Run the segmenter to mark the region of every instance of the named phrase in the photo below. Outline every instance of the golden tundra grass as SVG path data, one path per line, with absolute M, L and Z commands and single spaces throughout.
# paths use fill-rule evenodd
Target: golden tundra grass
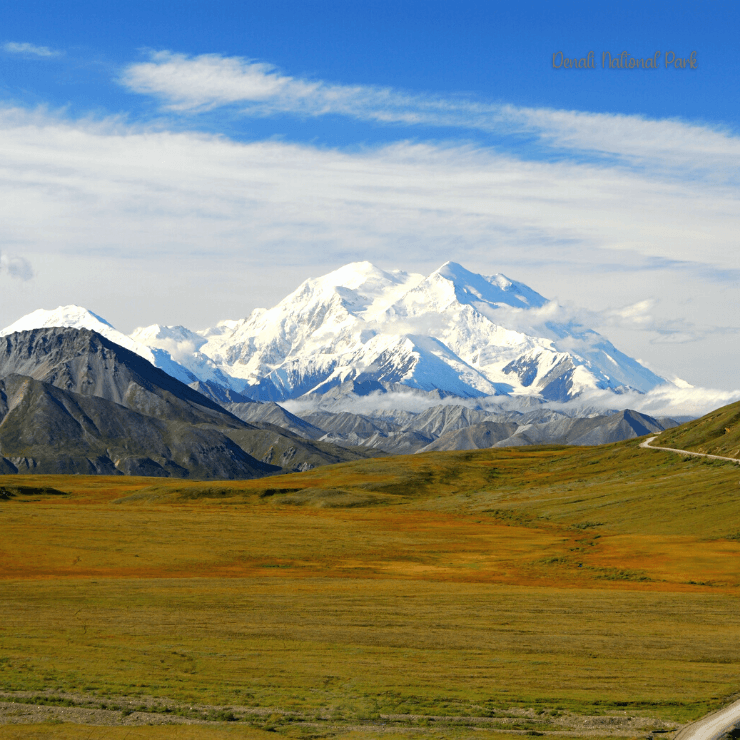
M 0 503 L 0 684 L 5 692 L 57 690 L 101 697 L 158 697 L 203 704 L 273 708 L 350 725 L 384 715 L 489 716 L 513 707 L 592 714 L 625 712 L 682 722 L 698 716 L 740 690 L 740 467 L 645 450 L 632 442 L 596 448 L 543 448 L 431 454 L 348 463 L 299 474 L 244 482 L 203 483 L 149 479 L 5 476 L 0 486 L 46 485 L 68 493 L 64 496 L 16 496 Z M 162 728 L 107 728 L 104 737 L 248 738 L 269 736 L 249 728 Z M 68 737 L 72 727 L 5 726 L 0 737 Z M 414 733 L 427 733 L 416 718 Z

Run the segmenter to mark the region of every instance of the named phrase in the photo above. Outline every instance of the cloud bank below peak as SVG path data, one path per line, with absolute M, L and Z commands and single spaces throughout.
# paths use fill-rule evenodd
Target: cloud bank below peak
M 584 393 L 577 400 L 566 403 L 548 402 L 535 408 L 561 410 L 571 414 L 582 414 L 586 415 L 630 409 L 655 417 L 688 417 L 697 418 L 717 408 L 740 400 L 740 390 L 728 391 L 684 385 L 682 388 L 667 384 L 655 388 L 645 393 L 630 392 L 615 396 L 612 392 L 595 390 Z M 520 399 L 495 396 L 479 399 L 464 399 L 454 396 L 438 399 L 409 391 L 374 392 L 365 396 L 349 396 L 344 399 L 328 401 L 320 397 L 282 400 L 279 404 L 289 411 L 299 416 L 319 411 L 346 412 L 373 416 L 388 412 L 405 411 L 411 413 L 421 413 L 433 407 L 448 406 L 458 406 L 495 412 L 502 410 L 530 411 L 533 407 Z

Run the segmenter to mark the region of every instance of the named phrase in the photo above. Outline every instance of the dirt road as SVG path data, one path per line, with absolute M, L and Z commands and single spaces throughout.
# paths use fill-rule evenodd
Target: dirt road
M 740 460 L 734 458 L 702 453 L 694 452 L 672 448 L 652 446 L 650 443 L 658 437 L 654 436 L 642 441 L 639 446 L 643 448 L 666 451 L 672 452 L 688 456 L 695 456 L 728 461 L 740 464 Z
M 674 740 L 717 740 L 734 729 L 740 727 L 740 700 L 729 706 L 708 715 L 685 727 L 675 736 Z

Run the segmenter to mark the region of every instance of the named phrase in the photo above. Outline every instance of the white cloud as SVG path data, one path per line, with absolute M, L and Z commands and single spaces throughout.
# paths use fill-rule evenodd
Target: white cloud
M 531 400 L 500 396 L 470 399 L 451 397 L 441 400 L 412 391 L 383 393 L 375 392 L 362 397 L 348 396 L 333 400 L 318 398 L 281 401 L 280 405 L 299 416 L 318 411 L 347 412 L 366 415 L 380 415 L 385 412 L 400 411 L 419 413 L 436 406 L 463 406 L 473 409 L 480 409 L 495 413 L 507 410 L 530 411 L 536 408 L 561 410 L 571 416 L 581 414 L 590 415 L 619 410 L 630 409 L 655 417 L 699 417 L 721 406 L 740 400 L 740 390 L 729 391 L 689 386 L 684 383 L 682 388 L 672 385 L 660 386 L 644 394 L 633 392 L 616 395 L 610 391 L 590 391 L 565 404 L 553 402 L 532 406 Z
M 506 106 L 506 114 L 512 125 L 518 125 L 540 135 L 542 139 L 555 148 L 591 152 L 619 156 L 634 164 L 667 166 L 682 169 L 684 178 L 702 174 L 725 177 L 732 176 L 736 180 L 737 169 L 740 164 L 740 138 L 729 130 L 672 119 L 652 120 L 644 116 L 541 109 L 529 109 Z
M 27 281 L 33 278 L 34 274 L 31 264 L 25 259 L 21 257 L 0 253 L 0 274 L 6 272 L 12 277 L 19 279 L 23 281 Z
M 252 112 L 263 115 L 279 112 L 294 112 L 305 115 L 320 115 L 335 113 L 377 120 L 413 122 L 413 109 L 423 103 L 421 99 L 408 97 L 387 88 L 339 85 L 324 82 L 298 79 L 283 74 L 273 65 L 237 57 L 225 57 L 215 54 L 190 57 L 165 51 L 150 54 L 150 61 L 129 65 L 121 76 L 121 82 L 132 91 L 161 98 L 171 110 L 197 112 L 235 103 L 247 104 Z
M 719 407 L 740 400 L 740 390 L 729 391 L 697 387 L 678 387 L 666 385 L 656 388 L 643 395 L 636 393 L 630 393 L 619 396 L 616 402 L 613 395 L 607 391 L 593 391 L 579 398 L 579 404 L 597 409 L 632 409 L 654 417 L 665 416 L 686 416 L 699 417 Z
M 166 51 L 152 52 L 149 62 L 131 64 L 122 73 L 121 82 L 132 91 L 157 97 L 172 111 L 200 112 L 222 106 L 239 104 L 246 115 L 266 115 L 288 112 L 306 116 L 337 114 L 363 120 L 410 126 L 449 127 L 503 134 L 535 134 L 545 144 L 559 150 L 573 150 L 617 158 L 630 165 L 682 169 L 684 177 L 708 177 L 736 181 L 740 163 L 740 137 L 718 127 L 702 126 L 678 120 L 651 120 L 641 116 L 542 109 L 522 108 L 457 97 L 451 98 L 430 94 L 414 94 L 377 86 L 343 85 L 292 77 L 284 74 L 272 65 L 242 58 L 213 54 L 191 57 Z
M 2 47 L 7 53 L 18 54 L 28 56 L 45 58 L 59 56 L 60 52 L 52 50 L 44 46 L 40 46 L 25 42 L 6 42 Z
M 279 74 L 272 65 L 250 61 L 239 58 L 225 58 L 218 55 L 203 55 L 193 58 L 167 52 L 152 53 L 150 62 L 131 65 L 124 71 L 121 80 L 131 90 L 164 98 L 173 110 L 202 110 L 238 102 L 270 102 L 275 107 L 295 108 L 301 100 L 305 106 L 320 85 L 307 83 Z
M 715 281 L 740 269 L 740 192 L 724 183 L 685 181 L 648 170 L 630 171 L 606 163 L 528 162 L 478 146 L 403 143 L 349 152 L 274 141 L 241 143 L 217 136 L 127 126 L 119 121 L 69 120 L 47 112 L 0 108 L 0 245 L 34 264 L 39 294 L 30 305 L 0 304 L 0 326 L 47 302 L 93 304 L 116 323 L 185 323 L 197 328 L 227 317 L 245 316 L 255 305 L 274 305 L 306 277 L 317 276 L 350 261 L 368 259 L 383 266 L 427 272 L 451 258 L 485 274 L 502 271 L 547 295 L 579 300 L 591 289 L 591 312 L 555 303 L 551 309 L 595 328 L 615 327 L 656 338 L 714 337 L 718 353 L 727 342 L 713 325 L 718 315 L 735 322 L 736 284 L 729 279 L 708 291 L 707 274 Z M 708 338 L 691 360 L 699 379 L 706 377 Z M 674 367 L 643 348 L 638 349 L 658 366 Z M 682 366 L 675 371 L 705 385 L 719 381 L 699 380 Z M 634 354 L 623 339 L 619 349 Z M 16 300 L 32 301 L 32 292 Z
M 555 300 L 551 300 L 541 307 L 524 310 L 506 306 L 494 310 L 480 309 L 495 322 L 497 315 L 506 314 L 506 325 L 523 332 L 540 336 L 549 336 L 548 323 L 567 324 L 577 327 L 608 331 L 617 328 L 654 334 L 650 341 L 654 343 L 684 343 L 700 341 L 713 334 L 732 335 L 740 333 L 740 327 L 709 325 L 699 325 L 687 317 L 668 317 L 659 315 L 657 309 L 659 301 L 653 297 L 620 307 L 609 307 L 599 310 L 588 309 L 570 302 L 562 304 Z
M 381 261 L 395 257 L 398 244 L 441 265 L 455 250 L 470 249 L 478 260 L 494 245 L 520 252 L 523 260 L 585 260 L 596 265 L 624 251 L 637 270 L 646 259 L 682 260 L 688 265 L 740 270 L 737 235 L 740 231 L 739 193 L 721 186 L 701 186 L 608 167 L 565 162 L 525 162 L 472 146 L 401 143 L 353 153 L 278 142 L 237 143 L 217 136 L 126 128 L 117 122 L 69 122 L 44 114 L 0 109 L 0 234 L 7 243 L 45 242 L 64 249 L 169 254 L 207 249 L 211 255 L 241 253 L 248 242 L 252 255 L 269 248 L 271 257 L 319 266 L 359 253 Z

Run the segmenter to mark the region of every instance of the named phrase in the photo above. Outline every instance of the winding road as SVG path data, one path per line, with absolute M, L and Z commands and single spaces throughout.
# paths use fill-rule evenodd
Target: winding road
M 735 464 L 740 464 L 740 460 L 736 458 L 727 457 L 704 453 L 701 453 L 665 447 L 659 447 L 651 445 L 652 441 L 657 438 L 657 435 L 649 438 L 640 443 L 639 447 L 649 449 L 667 451 L 676 453 L 687 456 L 695 456 L 734 462 Z
M 682 728 L 673 739 L 675 740 L 717 740 L 732 729 L 740 727 L 740 699 L 732 704 L 722 709 L 712 713 Z M 653 435 L 639 444 L 641 448 L 667 451 L 689 456 L 695 456 L 728 461 L 740 464 L 740 460 L 733 458 L 703 453 L 694 452 L 672 448 L 652 446 L 651 442 L 658 437 Z
M 726 733 L 740 725 L 740 700 L 724 708 L 708 715 L 682 728 L 673 740 L 716 740 Z

